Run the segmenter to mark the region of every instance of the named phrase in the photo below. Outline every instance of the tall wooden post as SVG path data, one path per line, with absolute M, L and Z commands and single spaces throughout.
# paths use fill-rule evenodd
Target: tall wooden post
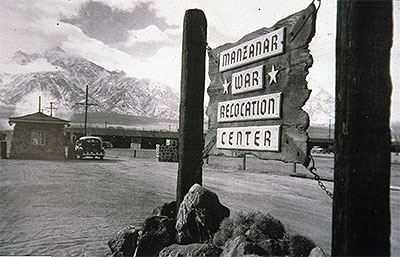
M 336 75 L 335 166 L 333 216 L 333 231 L 332 256 L 390 256 L 390 203 L 389 199 L 390 173 L 390 132 L 389 128 L 391 87 L 390 66 L 390 51 L 392 44 L 392 0 L 375 1 L 355 0 L 337 0 Z
M 177 184 L 177 205 L 179 205 L 190 188 L 195 183 L 202 184 L 202 153 L 204 144 L 203 137 L 203 118 L 205 79 L 205 66 L 207 31 L 207 24 L 205 16 L 201 10 L 196 9 L 186 10 L 184 19 L 182 53 L 181 85 L 179 127 L 179 162 Z

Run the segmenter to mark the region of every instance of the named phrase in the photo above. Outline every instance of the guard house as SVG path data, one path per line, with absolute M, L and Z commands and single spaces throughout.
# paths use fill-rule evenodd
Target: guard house
M 55 117 L 49 116 L 41 112 L 38 112 L 18 117 L 9 117 L 9 124 L 11 125 L 15 124 L 11 143 L 10 158 L 17 159 L 65 159 L 65 144 L 64 127 L 69 125 L 70 121 L 60 119 Z

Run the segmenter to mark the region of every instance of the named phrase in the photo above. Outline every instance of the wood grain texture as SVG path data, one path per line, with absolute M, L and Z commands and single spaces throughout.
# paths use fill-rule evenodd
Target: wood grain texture
M 390 50 L 392 45 L 393 29 L 392 16 L 393 11 L 392 0 L 376 1 L 344 0 L 338 1 L 337 22 L 336 57 L 335 164 L 333 219 L 332 256 L 390 256 L 390 248 L 391 220 L 390 209 L 391 135 L 389 126 L 390 118 L 391 92 L 392 88 L 390 72 Z M 400 253 L 392 253 L 394 257 Z

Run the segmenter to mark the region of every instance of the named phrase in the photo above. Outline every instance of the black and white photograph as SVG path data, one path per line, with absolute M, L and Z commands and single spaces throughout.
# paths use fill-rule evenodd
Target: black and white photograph
M 85 257 L 207 257 L 276 256 L 299 257 L 360 256 L 400 256 L 400 0 L 14 0 L 0 0 L 0 256 Z

